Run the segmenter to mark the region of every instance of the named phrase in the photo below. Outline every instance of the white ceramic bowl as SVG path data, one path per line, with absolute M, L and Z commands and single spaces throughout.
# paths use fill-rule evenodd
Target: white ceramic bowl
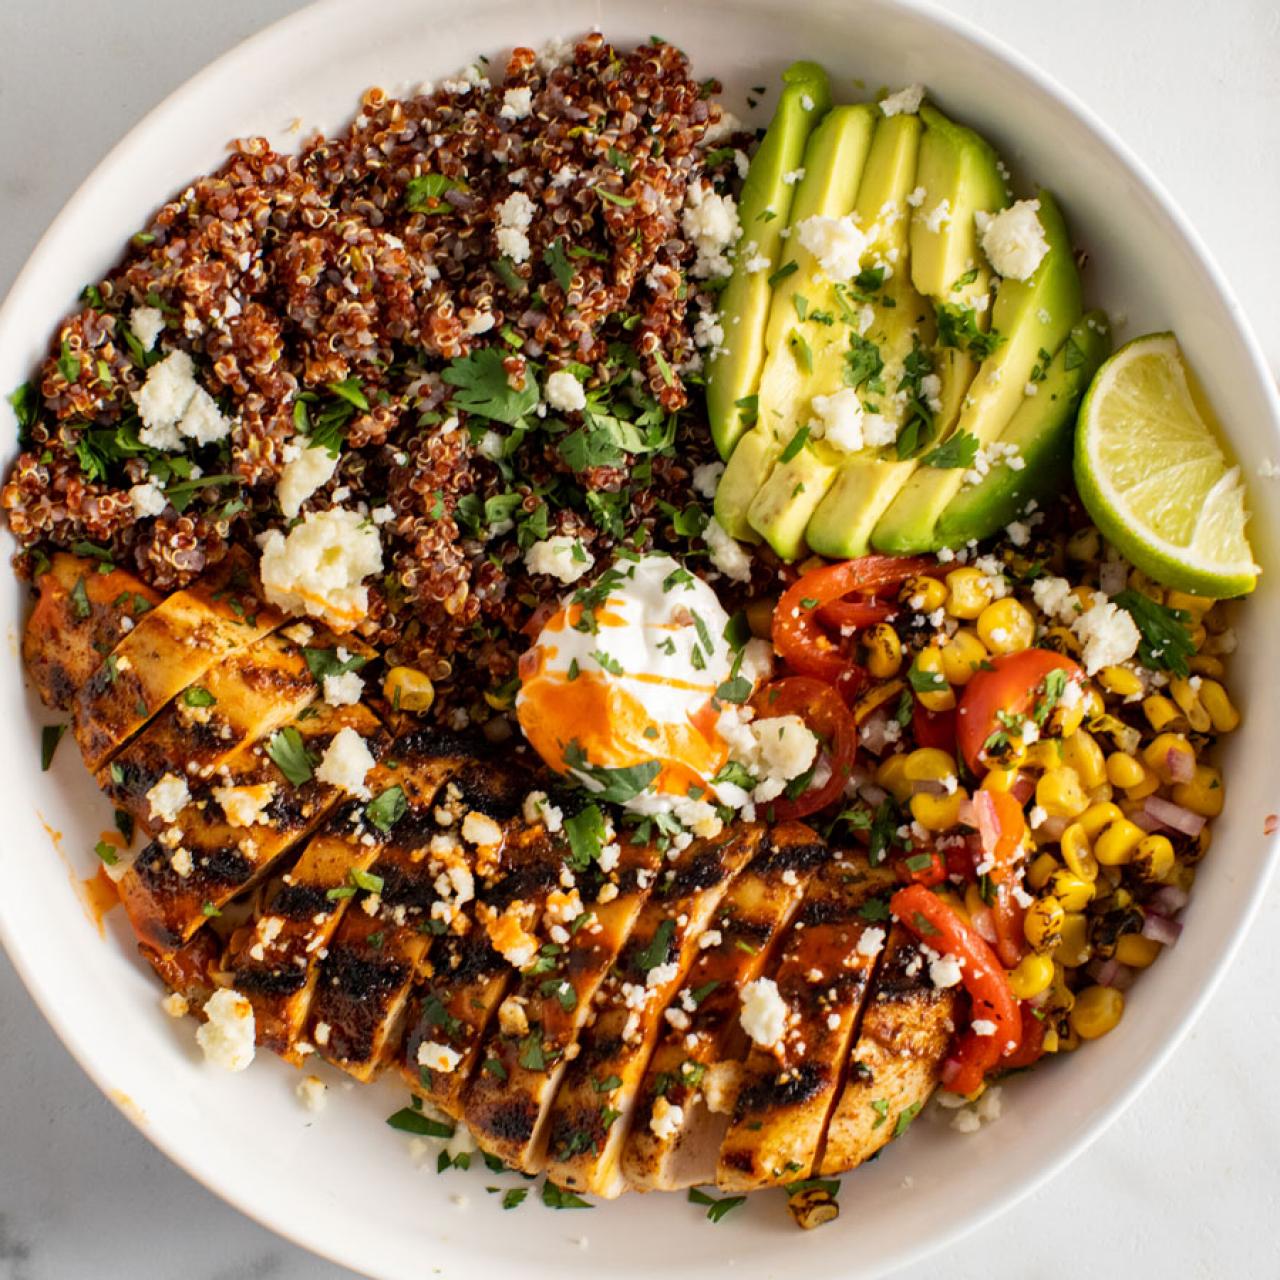
M 11 654 L 0 666 L 5 826 L 0 839 L 0 937 L 50 1022 L 98 1085 L 173 1159 L 245 1212 L 315 1252 L 387 1280 L 433 1275 L 474 1277 L 703 1276 L 722 1266 L 748 1278 L 875 1274 L 923 1253 L 1003 1210 L 1079 1152 L 1140 1089 L 1183 1034 L 1221 975 L 1260 897 L 1275 849 L 1261 829 L 1274 800 L 1267 737 L 1280 709 L 1280 667 L 1255 657 L 1280 629 L 1280 527 L 1261 509 L 1253 531 L 1258 558 L 1269 572 L 1243 615 L 1234 681 L 1247 718 L 1226 755 L 1229 801 L 1195 892 L 1182 942 L 1135 986 L 1121 1028 L 1083 1053 L 1012 1082 L 1002 1121 L 969 1138 L 923 1121 L 872 1165 L 846 1178 L 839 1222 L 811 1235 L 795 1232 L 777 1194 L 761 1196 L 716 1228 L 681 1197 L 633 1197 L 586 1212 L 548 1212 L 532 1197 L 516 1212 L 503 1212 L 484 1184 L 515 1182 L 478 1169 L 444 1176 L 411 1164 L 403 1138 L 382 1123 L 404 1098 L 392 1085 L 332 1092 L 327 1112 L 312 1118 L 293 1099 L 294 1073 L 265 1054 L 246 1075 L 218 1076 L 200 1062 L 190 1026 L 162 1016 L 157 984 L 135 955 L 120 911 L 109 914 L 105 939 L 84 907 L 78 883 L 95 870 L 94 843 L 111 818 L 68 741 L 48 774 L 40 773 L 38 726 L 52 719 L 25 687 L 15 648 L 27 602 L 16 583 L 0 592 Z M 379 0 L 327 0 L 275 26 L 212 65 L 143 121 L 92 175 L 45 236 L 0 313 L 0 389 L 25 380 L 83 284 L 107 270 L 152 209 L 194 175 L 218 164 L 228 138 L 261 132 L 290 147 L 289 121 L 332 129 L 353 114 L 361 90 L 374 83 L 394 91 L 449 73 L 475 58 L 598 26 L 619 43 L 661 33 L 691 53 L 697 74 L 722 78 L 728 104 L 743 113 L 748 85 L 776 85 L 780 68 L 800 55 L 823 60 L 846 101 L 883 84 L 927 83 L 935 100 L 996 143 L 1022 186 L 1044 182 L 1060 195 L 1077 243 L 1088 251 L 1087 296 L 1122 322 L 1122 336 L 1173 327 L 1198 368 L 1248 474 L 1280 445 L 1280 408 L 1258 350 L 1228 289 L 1189 226 L 1137 160 L 1062 90 L 990 38 L 938 12 L 889 0 L 723 0 L 645 5 L 607 0 Z

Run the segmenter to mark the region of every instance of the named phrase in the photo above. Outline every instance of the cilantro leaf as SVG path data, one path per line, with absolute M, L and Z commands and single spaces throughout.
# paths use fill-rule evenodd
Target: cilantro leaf
M 345 661 L 339 658 L 336 649 L 308 648 L 304 647 L 302 651 L 307 666 L 316 682 L 322 684 L 326 676 L 338 676 L 359 670 L 365 666 L 369 660 L 367 656 L 356 654 L 350 655 Z
M 524 389 L 516 392 L 509 385 L 502 352 L 498 348 L 486 347 L 451 361 L 441 375 L 444 382 L 456 388 L 451 403 L 469 413 L 513 426 L 520 425 L 522 421 L 539 403 L 539 389 L 532 367 L 526 367 Z
M 386 789 L 382 792 L 365 807 L 365 814 L 371 823 L 384 834 L 388 833 L 407 810 L 407 802 L 403 789 L 397 785 Z
M 1132 589 L 1126 589 L 1113 597 L 1113 603 L 1129 613 L 1141 633 L 1139 656 L 1142 663 L 1149 668 L 1166 670 L 1181 678 L 1189 675 L 1188 659 L 1194 655 L 1195 649 L 1190 632 L 1191 615 L 1185 611 L 1169 608 Z
M 850 337 L 850 349 L 845 356 L 844 382 L 846 386 L 858 388 L 879 376 L 884 366 L 880 350 L 876 343 L 854 332 Z
M 404 196 L 405 207 L 410 212 L 430 214 L 448 213 L 451 207 L 443 198 L 446 192 L 452 190 L 467 190 L 465 183 L 445 175 L 432 173 L 418 176 L 409 180 L 405 187 Z
M 922 465 L 939 469 L 967 468 L 974 462 L 978 448 L 978 439 L 968 431 L 960 431 L 947 439 L 923 457 L 921 461 Z
M 312 779 L 315 762 L 305 746 L 298 730 L 294 727 L 288 726 L 276 732 L 268 742 L 267 754 L 293 786 L 298 786 Z

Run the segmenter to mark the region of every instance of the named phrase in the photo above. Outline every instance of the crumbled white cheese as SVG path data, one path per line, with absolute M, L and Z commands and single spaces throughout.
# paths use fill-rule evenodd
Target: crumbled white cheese
M 650 1124 L 651 1131 L 660 1141 L 672 1138 L 679 1132 L 684 1120 L 683 1108 L 677 1105 L 672 1105 L 664 1095 L 656 1099 L 652 1109 Z
M 922 186 L 918 185 L 907 195 L 906 200 L 907 204 L 913 208 L 918 208 L 922 206 L 927 196 L 926 189 Z
M 720 103 L 720 118 L 708 125 L 703 134 L 703 145 L 709 147 L 714 147 L 736 133 L 741 132 L 743 128 L 742 123 L 737 116 Z
M 296 1087 L 295 1094 L 305 1109 L 310 1112 L 317 1113 L 323 1110 L 327 1103 L 327 1085 L 318 1077 L 314 1075 L 308 1075 L 301 1080 Z
M 1121 664 L 1134 656 L 1142 636 L 1130 613 L 1107 601 L 1098 601 L 1072 622 L 1072 630 L 1083 646 L 1082 657 L 1087 673 L 1092 676 L 1103 667 Z
M 135 306 L 130 314 L 129 327 L 145 351 L 152 350 L 165 325 L 163 312 L 159 308 L 148 306 Z
M 529 258 L 531 251 L 530 243 L 526 234 L 534 216 L 535 206 L 529 196 L 522 192 L 514 191 L 497 206 L 497 229 L 496 239 L 500 251 L 516 263 L 524 262 Z
M 207 1020 L 196 1030 L 196 1039 L 204 1053 L 207 1062 L 224 1070 L 236 1072 L 246 1069 L 253 1060 L 255 1052 L 255 1018 L 252 1006 L 246 998 L 232 988 L 221 988 L 213 994 L 205 1004 L 203 1010 Z
M 751 559 L 746 549 L 726 532 L 713 516 L 708 522 L 703 532 L 712 563 L 721 574 L 733 581 L 748 583 L 751 576 Z
M 713 500 L 719 480 L 725 469 L 724 462 L 714 461 L 696 466 L 692 474 L 692 482 L 694 490 L 701 496 Z
M 186 1016 L 189 1011 L 189 1003 L 186 997 L 179 992 L 170 992 L 161 1000 L 161 1006 L 165 1013 L 172 1018 L 179 1019 Z
M 886 117 L 902 114 L 914 115 L 918 112 L 927 91 L 922 84 L 914 83 L 884 98 L 880 103 L 880 108 Z
M 741 993 L 740 1025 L 745 1033 L 758 1045 L 767 1049 L 778 1043 L 785 1031 L 788 1014 L 788 1006 L 780 994 L 776 982 L 769 978 L 759 978 L 745 986 Z
M 594 563 L 594 557 L 579 540 L 567 535 L 554 535 L 547 539 L 538 541 L 529 546 L 524 555 L 525 566 L 530 573 L 552 575 L 566 585 L 575 582 L 590 570 Z
M 507 89 L 504 93 L 503 104 L 499 112 L 500 118 L 515 121 L 527 118 L 532 113 L 532 89 L 528 87 L 517 87 Z
M 333 738 L 315 770 L 316 778 L 349 794 L 365 799 L 371 796 L 364 779 L 376 763 L 365 739 L 350 726 L 344 726 Z
M 368 590 L 362 583 L 367 576 L 381 572 L 383 566 L 381 545 L 377 529 L 359 512 L 340 507 L 309 513 L 286 535 L 274 529 L 263 539 L 260 573 L 267 600 L 287 612 L 321 617 L 339 630 L 351 629 L 368 611 Z
M 812 438 L 825 439 L 829 445 L 842 452 L 853 452 L 862 449 L 865 443 L 863 430 L 864 412 L 862 403 L 855 389 L 846 386 L 830 395 L 814 395 L 812 405 L 817 417 L 809 422 L 809 431 Z
M 802 166 L 798 168 L 787 172 L 782 175 L 782 182 L 786 185 L 793 185 L 797 184 L 804 179 L 806 171 Z
M 881 927 L 870 927 L 863 930 L 856 947 L 857 954 L 873 959 L 883 948 L 887 932 Z
M 129 498 L 135 517 L 139 519 L 161 515 L 167 504 L 167 499 L 161 489 L 153 481 L 132 486 L 129 490 Z
M 868 247 L 867 237 L 856 223 L 854 214 L 848 214 L 837 218 L 815 215 L 801 221 L 796 228 L 800 245 L 815 257 L 823 271 L 833 280 L 843 282 L 855 276 L 861 269 L 861 260 Z
M 258 821 L 273 799 L 275 792 L 275 784 L 271 782 L 238 786 L 225 786 L 214 788 L 213 797 L 222 809 L 229 824 L 236 827 L 249 827 Z
M 142 443 L 158 450 L 173 451 L 182 449 L 184 436 L 202 445 L 224 439 L 230 433 L 230 424 L 221 414 L 214 400 L 196 379 L 194 363 L 185 351 L 175 350 L 150 368 L 144 385 L 134 396 L 142 424 L 139 437 Z
M 738 708 L 726 707 L 717 721 L 716 730 L 728 744 L 731 758 L 742 765 L 757 781 L 749 797 L 755 804 L 765 804 L 781 795 L 789 782 L 809 769 L 817 757 L 819 741 L 799 716 L 789 715 L 744 721 Z
M 545 388 L 545 400 L 550 407 L 562 412 L 578 412 L 586 407 L 586 396 L 581 381 L 569 370 L 556 370 L 547 377 Z
M 1031 589 L 1035 604 L 1045 615 L 1054 620 L 1070 623 L 1074 621 L 1078 615 L 1078 608 L 1071 583 L 1065 578 L 1048 575 L 1033 581 Z
M 561 831 L 563 824 L 563 811 L 550 803 L 544 791 L 532 791 L 526 796 L 523 807 L 523 815 L 526 822 L 532 824 L 542 821 L 550 835 Z
M 447 1074 L 453 1072 L 461 1060 L 461 1054 L 452 1048 L 434 1041 L 424 1041 L 419 1046 L 417 1052 L 417 1063 L 431 1070 Z
M 987 219 L 985 228 L 980 228 L 983 249 L 996 272 L 1007 278 L 1026 280 L 1032 275 L 1050 249 L 1038 214 L 1039 200 L 1023 200 Z
M 323 679 L 323 695 L 325 703 L 334 707 L 353 705 L 359 702 L 364 692 L 364 683 L 362 678 L 355 670 L 338 674 L 326 674 Z
M 986 1019 L 974 1019 L 970 1025 L 972 1030 L 975 1035 L 983 1037 L 989 1037 L 995 1035 L 997 1028 L 997 1024 L 993 1021 Z
M 685 207 L 682 213 L 682 229 L 685 237 L 694 245 L 697 256 L 691 271 L 695 278 L 708 278 L 728 275 L 732 269 L 727 254 L 741 232 L 737 208 L 732 196 L 717 194 L 708 182 L 690 184 L 686 194 Z
M 185 778 L 173 773 L 167 773 L 147 791 L 146 796 L 151 817 L 167 825 L 175 823 L 180 812 L 187 806 L 191 798 L 188 784 Z
M 929 976 L 932 983 L 936 988 L 950 988 L 962 982 L 962 971 L 960 963 L 953 955 L 943 954 L 929 960 Z
M 466 815 L 461 828 L 463 839 L 474 846 L 493 846 L 502 843 L 503 835 L 501 826 L 490 817 L 477 810 L 473 810 Z

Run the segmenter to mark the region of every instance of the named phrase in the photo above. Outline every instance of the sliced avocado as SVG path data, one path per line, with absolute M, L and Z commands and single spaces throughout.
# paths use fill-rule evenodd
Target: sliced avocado
M 939 301 L 959 301 L 987 293 L 991 274 L 979 245 L 974 214 L 979 211 L 993 213 L 1005 208 L 1009 201 L 996 153 L 976 132 L 952 122 L 928 104 L 919 109 L 926 127 L 920 144 L 917 185 L 923 197 L 913 213 L 910 238 L 912 280 L 917 290 Z
M 861 389 L 864 403 L 874 403 L 884 417 L 898 426 L 905 408 L 894 398 L 906 360 L 919 340 L 932 341 L 932 311 L 912 288 L 908 266 L 908 197 L 914 186 L 921 125 L 918 116 L 903 114 L 877 122 L 854 207 L 856 222 L 868 232 L 869 244 L 863 259 L 863 273 L 881 271 L 885 278 L 831 288 L 830 323 L 816 327 L 810 322 L 794 331 L 808 338 L 810 331 L 820 327 L 824 358 L 814 355 L 812 371 L 796 401 L 798 431 L 810 420 L 813 396 L 832 394 L 847 384 L 847 360 L 854 338 L 875 344 L 884 369 Z M 876 450 L 865 450 L 852 457 L 821 440 L 811 440 L 776 465 L 752 501 L 748 514 L 749 523 L 785 559 L 796 559 L 804 549 L 807 525 L 840 472 L 860 459 L 879 459 Z M 871 307 L 871 322 L 863 335 L 856 332 L 857 316 L 865 306 Z
M 828 78 L 824 70 L 814 62 L 802 61 L 792 64 L 783 74 L 784 85 L 774 117 L 754 156 L 738 202 L 738 212 L 742 230 L 735 257 L 735 265 L 721 302 L 721 321 L 730 339 L 728 349 L 711 360 L 707 377 L 707 405 L 712 435 L 721 456 L 727 459 L 749 423 L 739 403 L 755 394 L 765 353 L 765 333 L 771 297 L 770 275 L 778 263 L 782 230 L 787 224 L 795 188 L 783 178 L 800 166 L 810 132 L 832 105 Z M 761 256 L 771 264 L 764 270 L 747 271 L 748 263 Z
M 1070 480 L 1075 419 L 1080 399 L 1112 346 L 1105 313 L 1093 310 L 1075 325 L 1052 361 L 1047 361 L 1043 352 L 1028 388 L 1035 387 L 1035 395 L 1026 395 L 998 440 L 1016 447 L 1024 465 L 1015 471 L 1006 462 L 998 462 L 978 484 L 962 487 L 941 515 L 935 531 L 939 545 L 955 546 L 987 537 L 1024 515 L 1030 500 L 1040 501 L 1064 487 Z
M 984 358 L 966 400 L 953 434 L 971 434 L 980 448 L 998 439 L 1023 398 L 1024 389 L 1042 349 L 1056 351 L 1081 314 L 1081 287 L 1065 224 L 1050 193 L 1040 190 L 1038 216 L 1050 249 L 1028 281 L 1001 280 L 992 313 L 991 333 L 1000 344 Z M 910 478 L 876 526 L 870 542 L 878 551 L 909 553 L 933 549 L 939 544 L 935 531 L 938 518 L 962 486 L 964 468 L 921 466 Z M 980 336 L 973 342 L 980 350 L 991 341 Z M 963 334 L 953 335 L 953 341 L 964 341 Z
M 785 345 L 789 326 L 801 326 L 807 335 L 812 361 L 822 366 L 830 340 L 816 320 L 801 324 L 796 299 L 801 297 L 806 315 L 819 314 L 835 305 L 829 282 L 819 282 L 816 259 L 790 234 L 779 270 L 787 273 L 780 278 L 775 271 L 764 364 L 756 396 L 756 426 L 740 438 L 716 490 L 715 509 L 718 522 L 736 538 L 755 541 L 758 537 L 747 522 L 747 509 L 783 448 L 797 428 L 797 413 L 808 404 L 803 391 L 808 374 L 797 362 L 794 348 Z M 811 216 L 841 217 L 852 211 L 879 109 L 870 105 L 834 107 L 811 135 L 803 157 L 804 176 L 796 186 L 791 208 L 790 229 Z M 735 343 L 739 334 L 725 326 Z

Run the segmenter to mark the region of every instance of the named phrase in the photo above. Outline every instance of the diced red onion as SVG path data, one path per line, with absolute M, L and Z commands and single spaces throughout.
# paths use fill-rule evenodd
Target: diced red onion
M 984 940 L 993 945 L 997 942 L 997 938 L 990 910 L 983 908 L 971 914 L 971 921 L 974 928 Z
M 1146 798 L 1144 802 L 1144 812 L 1149 816 L 1165 826 L 1191 837 L 1199 836 L 1206 823 L 1206 819 L 1202 816 L 1162 798 L 1153 795 Z
M 1131 820 L 1144 831 L 1149 833 L 1161 830 L 1164 826 L 1164 824 L 1142 811 L 1138 811 L 1132 815 Z
M 1182 925 L 1177 922 L 1157 913 L 1151 912 L 1146 915 L 1141 932 L 1142 936 L 1166 946 L 1173 946 L 1177 941 L 1182 931 Z
M 978 818 L 973 800 L 969 799 L 962 802 L 958 810 L 958 823 L 974 829 L 978 828 Z
M 1126 565 L 1122 560 L 1104 560 L 1099 567 L 1099 586 L 1102 592 L 1109 596 L 1117 594 L 1125 588 L 1127 582 L 1128 570 Z
M 1066 828 L 1070 824 L 1070 820 L 1064 816 L 1052 815 L 1039 825 L 1035 830 L 1037 837 L 1051 842 L 1060 840 L 1062 835 Z
M 918 779 L 911 782 L 912 795 L 917 794 L 943 795 L 947 793 L 947 788 L 940 779 Z
M 1166 751 L 1165 760 L 1172 780 L 1176 783 L 1186 783 L 1192 781 L 1195 775 L 1195 759 L 1191 753 L 1178 748 L 1171 748 Z
M 973 805 L 977 822 L 977 827 L 983 851 L 990 854 L 996 847 L 999 834 L 999 824 L 994 802 L 991 793 L 985 790 L 978 790 L 973 797 Z
M 867 784 L 859 789 L 859 796 L 870 806 L 877 807 L 888 798 L 888 792 L 873 784 Z
M 1023 772 L 1018 772 L 1010 788 L 1011 794 L 1018 800 L 1020 804 L 1025 805 L 1035 792 L 1036 781 L 1030 774 Z
M 1121 966 L 1118 960 L 1114 956 L 1105 960 L 1096 960 L 1090 963 L 1087 969 L 1089 975 L 1099 986 L 1111 987 Z
M 1162 887 L 1153 894 L 1149 904 L 1158 914 L 1168 917 L 1174 916 L 1188 905 L 1190 896 L 1186 891 L 1176 885 L 1167 885 Z

